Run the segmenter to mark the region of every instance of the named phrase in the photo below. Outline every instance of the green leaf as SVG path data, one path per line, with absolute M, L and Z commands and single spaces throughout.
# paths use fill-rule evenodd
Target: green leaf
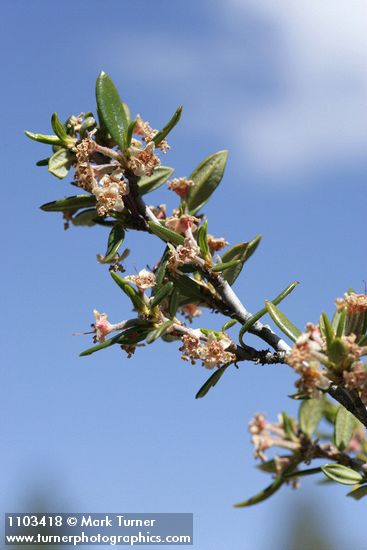
M 95 225 L 96 223 L 96 219 L 98 218 L 98 214 L 96 210 L 95 208 L 91 209 L 84 210 L 75 216 L 71 218 L 71 222 L 76 226 L 82 226 L 91 227 Z
M 171 292 L 175 284 L 171 281 L 169 281 L 162 287 L 159 290 L 154 296 L 150 304 L 150 307 L 153 308 L 159 305 Z
M 297 339 L 302 333 L 274 304 L 270 301 L 266 301 L 265 303 L 267 311 L 273 320 L 280 330 L 289 337 L 292 341 L 296 341 Z
M 211 269 L 213 273 L 219 272 L 223 272 L 230 269 L 237 267 L 240 264 L 242 264 L 241 260 L 232 260 L 232 261 L 224 263 L 218 263 L 213 265 Z
M 116 344 L 121 345 L 134 345 L 144 340 L 151 329 L 148 327 L 142 327 L 137 325 L 129 328 L 115 336 L 107 340 L 80 353 L 80 356 L 87 356 L 92 354 L 96 352 Z
M 190 214 L 195 215 L 207 202 L 219 184 L 223 176 L 227 160 L 228 153 L 225 149 L 216 153 L 206 158 L 194 171 L 189 178 L 195 185 L 190 188 L 187 198 L 187 204 Z
M 253 240 L 248 243 L 248 246 L 246 251 L 245 260 L 246 261 L 252 256 L 258 247 L 261 241 L 262 237 L 261 235 L 257 235 Z
M 331 324 L 333 331 L 336 332 L 337 328 L 340 318 L 341 313 L 336 310 L 332 317 Z
M 363 478 L 361 474 L 350 468 L 343 465 L 333 463 L 329 463 L 321 467 L 322 472 L 324 473 L 326 477 L 341 484 L 349 485 L 353 485 L 362 482 Z
M 332 343 L 335 337 L 335 334 L 333 330 L 330 322 L 327 315 L 323 312 L 321 317 L 320 328 L 323 335 L 325 336 L 327 348 L 329 350 Z
M 240 260 L 239 264 L 231 268 L 226 270 L 222 277 L 232 286 L 240 274 L 245 263 L 252 255 L 255 251 L 259 244 L 261 240 L 261 235 L 257 235 L 252 241 L 240 243 L 236 245 L 224 253 L 221 259 L 223 263 L 227 263 L 236 260 Z
M 52 155 L 49 160 L 48 165 L 48 171 L 53 175 L 60 179 L 62 179 L 66 177 L 68 173 L 73 162 L 74 155 L 68 150 L 64 148 L 61 148 Z
M 340 451 L 345 451 L 347 448 L 353 435 L 353 433 L 358 423 L 357 419 L 346 409 L 342 405 L 338 407 L 335 419 L 335 423 L 334 436 L 335 444 Z
M 111 271 L 110 273 L 112 277 L 116 283 L 120 288 L 130 299 L 134 307 L 139 311 L 144 311 L 148 309 L 146 304 L 138 292 L 123 278 L 115 272 Z
M 246 507 L 262 502 L 274 494 L 282 486 L 285 481 L 282 476 L 278 476 L 271 485 L 270 485 L 256 495 L 240 503 L 233 505 L 237 508 Z
M 347 309 L 345 309 L 341 311 L 339 315 L 339 320 L 336 329 L 336 337 L 340 338 L 344 335 L 344 331 L 346 322 L 347 314 Z
M 174 279 L 175 286 L 180 290 L 181 294 L 188 297 L 192 301 L 199 301 L 203 300 L 203 295 L 204 287 L 193 279 L 185 275 L 177 275 Z
M 123 333 L 119 333 L 119 334 L 96 345 L 80 353 L 79 356 L 87 356 L 92 354 L 95 352 L 106 348 L 119 343 L 119 339 L 122 337 Z
M 228 321 L 222 326 L 222 327 L 221 331 L 224 332 L 233 326 L 238 322 L 236 319 L 232 319 Z
M 149 344 L 153 343 L 156 340 L 166 333 L 168 329 L 172 326 L 173 322 L 174 321 L 170 320 L 163 323 L 160 325 L 154 330 L 149 333 L 145 341 Z
M 163 184 L 167 181 L 174 171 L 174 169 L 170 167 L 162 166 L 158 166 L 154 171 L 153 175 L 149 177 L 145 176 L 141 177 L 138 181 L 138 185 L 141 195 L 144 195 L 153 191 L 159 188 Z
M 127 120 L 128 124 L 130 124 L 131 120 L 131 116 L 129 107 L 127 103 L 123 101 L 122 102 L 122 107 L 124 111 L 126 120 Z
M 148 223 L 151 232 L 160 238 L 164 241 L 172 244 L 176 246 L 184 244 L 184 237 L 180 234 L 167 228 L 162 224 L 150 221 Z
M 302 401 L 299 410 L 299 422 L 301 431 L 309 437 L 310 437 L 314 434 L 323 415 L 324 407 L 324 401 L 323 397 L 318 399 L 310 399 Z
M 112 227 L 108 238 L 107 249 L 104 258 L 98 260 L 102 263 L 109 263 L 116 255 L 124 240 L 125 234 L 124 228 L 121 224 L 117 223 Z
M 128 148 L 130 147 L 133 134 L 136 123 L 136 119 L 132 120 L 134 121 L 131 121 L 127 129 L 125 137 L 125 147 Z
M 42 159 L 36 162 L 36 166 L 48 166 L 49 158 L 50 157 L 46 157 L 48 158 Z
M 356 488 L 349 492 L 346 496 L 352 497 L 353 499 L 358 500 L 362 499 L 363 497 L 367 495 L 367 485 L 363 485 Z
M 125 134 L 128 128 L 129 122 L 126 110 L 116 88 L 108 74 L 102 71 L 99 76 L 96 83 L 96 97 L 98 110 L 105 126 L 113 139 L 120 148 L 122 150 L 124 150 L 125 142 Z
M 47 135 L 25 131 L 25 135 L 29 138 L 35 141 L 46 144 L 57 146 L 63 145 L 63 142 L 55 135 Z
M 267 313 L 267 309 L 264 307 L 251 317 L 242 327 L 239 334 L 239 339 L 242 345 L 244 344 L 242 337 L 244 333 L 248 331 L 255 323 Z M 295 281 L 288 286 L 278 295 L 271 301 L 274 305 L 277 305 L 283 301 L 296 287 L 300 283 L 297 281 Z
M 214 387 L 220 379 L 228 367 L 230 365 L 225 365 L 215 370 L 215 371 L 207 380 L 201 388 L 200 388 L 195 397 L 197 399 L 204 397 L 212 387 Z
M 153 143 L 154 142 L 156 146 L 158 146 L 160 142 L 164 140 L 165 138 L 177 124 L 180 120 L 183 108 L 182 106 L 179 106 L 170 120 L 164 127 L 164 128 L 157 133 L 153 139 Z
M 169 303 L 169 313 L 172 318 L 175 317 L 180 301 L 180 293 L 178 289 L 174 289 L 170 296 Z
M 96 203 L 96 197 L 93 195 L 76 195 L 72 196 L 47 203 L 41 206 L 41 210 L 48 212 L 57 212 L 74 211 L 83 208 L 94 206 Z
M 162 257 L 157 270 L 155 274 L 156 279 L 156 283 L 154 288 L 152 291 L 154 296 L 157 293 L 161 286 L 163 282 L 165 276 L 168 263 L 168 261 L 166 258 L 166 252 L 165 252 Z
M 51 122 L 52 128 L 60 140 L 64 143 L 68 138 L 70 139 L 62 122 L 60 121 L 56 112 L 54 112 L 51 118 Z M 71 138 L 73 142 L 74 142 L 74 138 Z
M 208 223 L 206 219 L 203 225 L 200 226 L 197 232 L 197 242 L 199 246 L 202 258 L 208 261 L 212 260 L 211 259 L 211 254 L 209 248 L 207 234 L 207 227 Z
M 341 338 L 336 338 L 329 344 L 328 349 L 328 358 L 333 362 L 334 362 L 336 367 L 338 367 L 340 362 L 342 362 L 348 352 L 347 348 L 344 342 Z

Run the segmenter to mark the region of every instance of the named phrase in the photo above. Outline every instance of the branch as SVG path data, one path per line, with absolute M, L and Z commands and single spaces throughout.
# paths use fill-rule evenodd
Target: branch
M 342 387 L 335 384 L 332 384 L 326 392 L 342 405 L 350 412 L 367 428 L 367 413 L 366 408 L 360 398 L 357 392 L 350 392 Z
M 215 288 L 230 311 L 228 315 L 244 324 L 252 317 L 252 314 L 247 310 L 229 284 L 222 276 L 213 273 L 208 269 L 202 268 L 203 273 L 208 280 Z M 263 324 L 258 320 L 249 330 L 249 332 L 257 336 L 267 343 L 277 351 L 280 352 L 287 352 L 292 348 L 268 326 Z
M 228 350 L 236 355 L 236 361 L 253 361 L 257 364 L 275 364 L 284 363 L 286 354 L 285 352 L 272 352 L 268 350 L 256 350 L 255 348 L 248 346 L 239 346 L 234 343 L 228 347 Z M 180 334 L 184 334 L 193 335 L 206 343 L 207 338 L 203 333 L 198 336 L 197 332 L 183 324 L 174 323 L 172 326 L 172 330 Z

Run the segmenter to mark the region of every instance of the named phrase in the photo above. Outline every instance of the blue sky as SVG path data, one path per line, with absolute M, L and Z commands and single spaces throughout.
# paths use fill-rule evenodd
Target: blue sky
M 51 113 L 56 110 L 62 118 L 94 108 L 94 82 L 101 69 L 108 71 L 133 111 L 160 128 L 180 103 L 184 105 L 183 119 L 170 138 L 172 149 L 163 162 L 176 167 L 176 176 L 187 175 L 207 155 L 228 147 L 229 159 L 225 178 L 206 210 L 211 232 L 235 243 L 262 233 L 262 245 L 236 285 L 237 292 L 252 312 L 296 278 L 301 284 L 284 307 L 298 325 L 317 319 L 321 310 L 332 311 L 334 299 L 351 286 L 362 291 L 367 274 L 364 250 L 367 119 L 366 6 L 362 0 L 315 2 L 232 0 L 172 2 L 66 1 L 60 4 L 41 1 L 3 1 L 2 61 L 3 259 L 2 432 L 4 448 L 0 460 L 3 475 L 2 510 L 28 511 L 35 499 L 46 499 L 54 511 L 195 512 L 195 549 L 210 550 L 219 548 L 269 550 L 281 547 L 291 514 L 305 496 L 314 496 L 321 524 L 335 535 L 334 548 L 343 548 L 342 537 L 346 524 L 356 550 L 365 548 L 362 505 L 345 498 L 343 488 L 318 488 L 309 480 L 298 493 L 287 489 L 259 507 L 235 511 L 231 505 L 262 488 L 269 479 L 255 470 L 246 425 L 258 409 L 273 417 L 281 410 L 296 410 L 287 395 L 293 392 L 294 376 L 285 366 L 257 367 L 243 363 L 238 372 L 233 368 L 204 400 L 195 401 L 193 397 L 209 372 L 180 361 L 177 346 L 160 343 L 142 349 L 129 362 L 115 348 L 85 359 L 77 354 L 91 343 L 88 337 L 72 337 L 73 332 L 89 329 L 93 308 L 108 312 L 113 322 L 126 317 L 129 305 L 94 256 L 105 249 L 106 232 L 101 228 L 64 230 L 61 218 L 39 211 L 39 204 L 74 193 L 66 181 L 59 182 L 34 163 L 47 155 L 47 147 L 25 140 L 23 129 L 49 133 Z M 127 245 L 132 251 L 126 267 L 132 273 L 155 261 L 161 248 L 146 236 L 128 234 Z M 151 196 L 152 203 L 175 205 L 166 190 Z M 205 320 L 207 326 L 218 326 L 219 320 Z

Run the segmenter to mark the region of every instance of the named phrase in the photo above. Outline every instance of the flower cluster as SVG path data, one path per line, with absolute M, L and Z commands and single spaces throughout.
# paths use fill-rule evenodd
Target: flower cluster
M 208 237 L 208 245 L 211 253 L 217 252 L 221 250 L 229 244 L 223 237 L 217 238 L 209 234 Z
M 346 319 L 345 334 L 355 334 L 358 339 L 362 335 L 366 325 L 367 305 L 367 296 L 364 294 L 359 294 L 352 292 L 344 294 L 344 298 L 338 298 L 336 301 L 337 312 L 341 312 L 345 311 L 346 315 Z
M 155 146 L 154 141 L 149 141 L 144 149 L 141 147 L 139 141 L 138 143 L 134 142 L 134 145 L 131 146 L 128 151 L 129 153 L 129 160 L 127 164 L 128 169 L 134 173 L 137 177 L 146 176 L 151 176 L 153 173 L 155 168 L 160 165 L 160 159 L 154 154 Z
M 155 274 L 145 269 L 142 269 L 137 275 L 127 276 L 126 280 L 134 284 L 138 289 L 138 290 L 143 291 L 154 287 L 156 283 L 156 279 Z
M 319 326 L 309 323 L 306 327 L 306 332 L 301 335 L 296 341 L 294 346 L 286 359 L 287 363 L 300 375 L 300 379 L 295 383 L 300 392 L 312 397 L 318 397 L 322 394 L 322 390 L 326 390 L 330 385 L 330 381 L 327 376 L 327 372 L 320 361 L 324 359 L 323 353 L 325 344 L 320 332 Z
M 250 420 L 248 427 L 251 437 L 251 441 L 254 446 L 254 456 L 264 462 L 267 458 L 265 452 L 272 447 L 277 447 L 289 450 L 293 452 L 300 449 L 301 443 L 297 437 L 290 439 L 286 431 L 284 423 L 284 417 L 279 415 L 277 423 L 270 423 L 263 414 L 257 413 L 254 418 Z M 297 433 L 297 425 L 293 420 L 293 432 Z
M 129 185 L 127 181 L 122 179 L 122 172 L 117 170 L 110 175 L 104 175 L 100 180 L 99 184 L 95 183 L 91 190 L 97 200 L 96 208 L 99 216 L 105 216 L 112 211 L 121 212 L 124 208 L 123 196 L 127 195 L 129 192 Z
M 197 228 L 197 224 L 199 221 L 195 216 L 184 214 L 180 216 L 175 216 L 167 218 L 165 223 L 166 227 L 178 233 L 185 235 L 190 228 L 194 232 Z
M 301 393 L 313 397 L 320 397 L 323 391 L 327 390 L 332 382 L 341 383 L 349 389 L 354 389 L 360 392 L 362 400 L 367 403 L 366 381 L 364 373 L 365 366 L 360 361 L 360 357 L 366 353 L 367 348 L 359 346 L 354 333 L 329 336 L 328 343 L 325 334 L 321 332 L 320 326 L 309 323 L 306 328 L 306 332 L 297 339 L 292 349 L 286 358 L 286 362 L 300 375 L 300 379 L 295 383 Z
M 108 320 L 108 315 L 105 313 L 101 313 L 97 311 L 99 310 L 94 309 L 93 314 L 94 312 L 95 322 L 92 326 L 94 329 L 94 340 L 100 342 L 104 342 L 107 335 L 114 331 L 122 329 L 125 325 L 125 321 L 119 322 L 121 323 L 111 324 Z
M 155 136 L 157 135 L 158 131 L 150 126 L 149 122 L 143 121 L 140 115 L 137 115 L 134 130 L 134 134 L 142 136 L 142 140 L 147 143 L 152 142 Z M 164 139 L 159 142 L 157 146 L 164 154 L 171 148 L 168 144 L 166 139 Z
M 95 150 L 95 142 L 88 137 L 80 141 L 80 142 L 75 148 L 76 157 L 75 174 L 75 179 L 78 186 L 87 191 L 91 192 L 93 186 L 96 182 L 95 181 L 94 172 L 90 162 L 90 157 Z
M 228 350 L 228 349 L 232 344 L 231 340 L 224 334 L 218 338 L 213 334 L 211 332 L 205 342 L 201 342 L 202 333 L 201 335 L 199 331 L 191 331 L 191 333 L 183 335 L 182 338 L 183 345 L 179 350 L 183 352 L 181 357 L 185 360 L 190 360 L 192 364 L 195 364 L 196 360 L 201 360 L 204 367 L 210 369 L 234 362 L 236 359 L 236 355 Z
M 179 196 L 182 198 L 186 197 L 190 189 L 194 184 L 194 182 L 184 177 L 180 177 L 182 178 L 177 178 L 172 180 L 168 182 L 168 188 L 173 191 Z

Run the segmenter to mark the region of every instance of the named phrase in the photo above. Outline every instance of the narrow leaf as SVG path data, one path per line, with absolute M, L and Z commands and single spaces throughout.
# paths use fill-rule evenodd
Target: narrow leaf
M 111 338 L 80 353 L 80 356 L 85 356 L 90 355 L 96 352 L 116 344 L 123 345 L 133 345 L 144 340 L 146 337 L 150 329 L 149 327 L 133 326 Z
M 279 329 L 283 331 L 292 341 L 296 341 L 297 339 L 302 333 L 274 304 L 269 301 L 265 301 L 266 307 L 269 314 Z
M 180 294 L 178 289 L 174 289 L 170 296 L 169 303 L 169 313 L 172 318 L 175 317 L 177 310 L 179 306 L 180 298 Z
M 203 225 L 200 226 L 197 232 L 197 242 L 199 246 L 202 258 L 208 261 L 211 260 L 211 254 L 209 249 L 207 231 L 207 224 L 208 226 L 207 220 L 206 220 Z
M 299 410 L 299 422 L 301 431 L 309 437 L 311 437 L 315 432 L 322 417 L 324 409 L 324 399 L 320 398 L 319 399 L 315 398 L 316 399 L 309 399 L 302 401 Z
M 98 110 L 105 126 L 113 139 L 120 148 L 122 150 L 124 150 L 125 142 L 125 136 L 129 123 L 126 111 L 122 103 L 122 101 L 116 88 L 108 74 L 102 71 L 99 76 L 96 83 L 96 97 Z
M 149 177 L 145 176 L 141 177 L 138 181 L 138 185 L 141 195 L 144 195 L 153 191 L 159 188 L 163 184 L 167 181 L 174 171 L 174 169 L 170 167 L 162 166 L 158 166 L 154 171 L 153 175 Z
M 93 206 L 96 204 L 96 197 L 93 195 L 76 195 L 72 196 L 47 203 L 41 206 L 41 210 L 48 212 L 59 212 L 72 211 Z
M 174 287 L 174 283 L 171 281 L 169 281 L 162 287 L 160 289 L 155 295 L 152 301 L 151 302 L 150 307 L 153 308 L 159 305 L 171 292 Z
M 143 311 L 147 309 L 147 306 L 144 301 L 139 294 L 128 282 L 115 272 L 111 271 L 110 273 L 112 277 L 116 283 L 120 288 L 130 299 L 134 307 L 139 311 Z
M 125 147 L 128 148 L 130 147 L 134 129 L 136 124 L 136 119 L 131 122 L 130 123 L 127 129 L 125 137 Z
M 207 202 L 219 184 L 223 176 L 229 152 L 225 151 L 220 151 L 206 158 L 194 171 L 189 178 L 195 185 L 190 188 L 187 198 L 187 204 L 190 214 L 195 215 Z
M 175 286 L 179 289 L 181 293 L 189 298 L 193 301 L 199 300 L 199 301 L 203 299 L 203 295 L 204 287 L 197 282 L 191 278 L 185 275 L 177 275 L 174 279 Z
M 108 238 L 107 249 L 105 256 L 99 260 L 102 263 L 109 263 L 116 255 L 124 240 L 125 232 L 123 227 L 120 223 L 115 223 L 111 230 Z
M 162 324 L 154 330 L 149 333 L 145 341 L 149 344 L 153 343 L 156 340 L 166 333 L 168 329 L 172 326 L 173 322 L 174 321 L 170 320 Z
M 119 333 L 119 334 L 96 345 L 92 347 L 85 350 L 78 355 L 82 357 L 90 355 L 98 351 L 119 343 L 119 339 L 122 337 L 123 333 Z
M 240 260 L 240 262 L 235 266 L 227 270 L 223 275 L 224 279 L 232 286 L 240 274 L 245 263 L 252 255 L 255 251 L 259 244 L 261 240 L 261 235 L 257 235 L 252 241 L 240 243 L 236 245 L 224 253 L 221 259 L 223 263 L 226 263 L 235 260 Z
M 236 319 L 232 319 L 228 321 L 222 326 L 222 327 L 221 331 L 224 332 L 233 326 L 237 323 L 237 321 Z
M 215 273 L 218 272 L 225 272 L 225 271 L 236 267 L 240 264 L 242 264 L 241 260 L 232 260 L 232 261 L 224 263 L 218 263 L 212 266 L 211 270 Z
M 179 106 L 170 120 L 164 127 L 164 128 L 157 133 L 153 139 L 154 142 L 156 146 L 158 146 L 160 142 L 164 140 L 165 138 L 177 124 L 180 120 L 183 108 L 182 106 Z
M 261 241 L 262 236 L 261 235 L 257 235 L 253 240 L 248 243 L 248 246 L 246 252 L 245 261 L 247 261 L 254 253 L 258 247 Z
M 335 444 L 340 451 L 345 451 L 347 448 L 353 435 L 353 433 L 358 423 L 357 419 L 346 409 L 341 404 L 338 409 L 335 419 L 335 423 L 334 436 Z
M 245 323 L 241 329 L 239 337 L 240 337 L 240 341 L 243 334 L 249 330 L 253 324 L 254 324 L 267 313 L 267 309 L 264 307 L 255 314 Z M 278 295 L 271 301 L 274 305 L 278 305 L 280 303 L 294 290 L 299 283 L 297 280 L 288 286 Z
M 36 162 L 36 166 L 48 166 L 49 158 L 50 157 L 46 157 L 48 158 L 42 159 Z
M 271 496 L 282 486 L 285 481 L 282 476 L 278 476 L 273 483 L 260 492 L 256 495 L 240 503 L 233 505 L 237 508 L 246 507 L 262 502 Z
M 363 479 L 362 475 L 350 468 L 340 464 L 330 463 L 321 467 L 322 472 L 330 479 L 337 482 L 341 484 L 349 485 L 353 485 L 360 482 L 364 480 Z
M 220 379 L 228 367 L 230 365 L 225 365 L 215 370 L 215 371 L 207 380 L 201 388 L 200 388 L 195 397 L 197 399 L 204 397 L 212 387 L 214 387 Z
M 161 260 L 158 268 L 155 274 L 156 279 L 156 283 L 154 288 L 153 290 L 153 294 L 155 295 L 161 286 L 163 282 L 165 276 L 168 263 L 168 260 L 164 258 L 166 258 L 166 254 L 165 252 Z
M 52 128 L 59 139 L 63 142 L 69 137 L 64 126 L 61 121 L 60 121 L 56 112 L 52 114 L 51 120 Z
M 31 139 L 38 142 L 51 145 L 58 146 L 63 145 L 62 141 L 55 135 L 47 135 L 25 131 L 25 135 Z
M 346 322 L 347 315 L 347 310 L 346 308 L 340 312 L 338 324 L 336 328 L 336 337 L 340 338 L 344 335 L 344 331 Z
M 184 237 L 180 234 L 167 228 L 162 224 L 150 221 L 148 223 L 151 232 L 163 240 L 177 246 L 184 244 Z
M 335 337 L 335 334 L 333 330 L 329 319 L 328 318 L 327 314 L 323 312 L 322 315 L 322 323 L 320 323 L 320 329 L 322 326 L 323 330 L 322 331 L 325 337 L 326 341 L 327 349 L 329 350 L 332 343 Z

